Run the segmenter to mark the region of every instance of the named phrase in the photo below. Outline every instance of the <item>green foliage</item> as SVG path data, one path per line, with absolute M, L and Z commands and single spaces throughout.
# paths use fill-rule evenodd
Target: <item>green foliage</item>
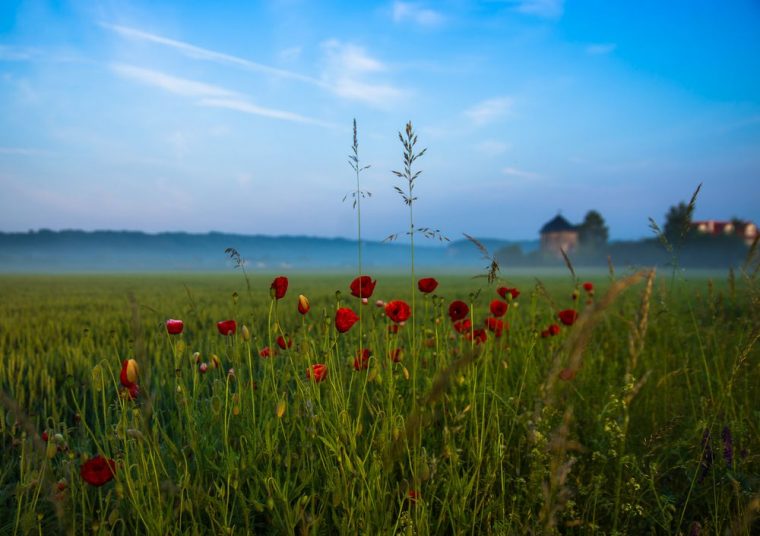
M 609 235 L 609 230 L 602 215 L 597 210 L 589 210 L 586 215 L 583 222 L 578 226 L 579 240 L 582 248 L 587 249 L 592 251 L 601 249 L 606 245 Z
M 698 523 L 706 533 L 753 534 L 758 528 L 760 459 L 758 455 L 760 298 L 751 268 L 732 275 L 728 284 L 699 280 L 670 287 L 657 278 L 645 283 L 594 280 L 595 291 L 571 300 L 572 284 L 562 281 L 509 280 L 523 291 L 507 311 L 508 331 L 479 345 L 453 330 L 446 309 L 454 298 L 470 302 L 474 326 L 482 327 L 495 292 L 482 280 L 441 276 L 436 295 L 420 296 L 416 325 L 418 374 L 410 374 L 410 323 L 393 334 L 381 307 L 365 306 L 363 340 L 356 329 L 339 335 L 332 324 L 336 307 L 361 307 L 346 291 L 352 276 L 291 276 L 289 292 L 270 315 L 269 278 L 178 276 L 2 277 L 0 287 L 0 533 L 191 534 L 543 534 L 686 533 Z M 83 483 L 78 471 L 83 459 L 99 453 L 117 460 L 116 479 L 98 489 Z M 138 360 L 140 395 L 135 401 L 120 396 L 119 373 L 123 359 Z M 374 298 L 389 300 L 408 293 L 406 278 L 378 276 Z M 577 324 L 545 339 L 540 334 L 562 308 L 581 310 Z M 293 339 L 294 345 L 265 360 L 258 354 L 280 332 Z M 330 373 L 322 383 L 307 381 L 306 367 L 326 362 Z M 368 370 L 355 371 L 352 364 L 359 346 L 373 350 Z M 236 318 L 238 334 L 226 337 L 216 332 L 215 321 Z M 182 335 L 168 336 L 163 321 L 182 317 L 186 326 Z M 309 296 L 312 310 L 304 317 L 295 312 L 298 293 Z M 573 379 L 559 379 L 555 371 L 573 367 Z M 395 364 L 387 355 L 401 347 L 401 361 Z M 211 366 L 201 373 L 198 360 Z

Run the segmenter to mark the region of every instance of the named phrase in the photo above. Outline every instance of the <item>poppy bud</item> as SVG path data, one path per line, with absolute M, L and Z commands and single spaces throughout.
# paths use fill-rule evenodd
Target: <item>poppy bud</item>
M 182 320 L 170 319 L 166 321 L 166 327 L 168 334 L 174 335 L 182 333 L 184 325 Z
M 303 315 L 307 314 L 310 309 L 310 303 L 307 297 L 303 295 L 298 295 L 298 312 Z
M 244 341 L 249 341 L 251 337 L 250 331 L 247 326 L 243 325 L 241 330 L 241 334 Z
M 236 330 L 236 320 L 227 320 L 223 321 L 217 322 L 217 327 L 220 334 L 225 335 L 231 335 L 235 334 Z
M 205 362 L 204 362 L 199 365 L 199 369 L 200 373 L 204 374 L 206 373 L 208 368 L 208 364 Z
M 124 360 L 122 364 L 122 369 L 120 375 L 120 380 L 121 384 L 125 387 L 129 387 L 134 384 L 137 380 L 138 372 L 138 367 L 137 363 L 134 359 Z
M 221 364 L 221 360 L 220 359 L 216 354 L 212 354 L 211 358 L 211 362 L 212 366 L 216 369 L 220 368 Z

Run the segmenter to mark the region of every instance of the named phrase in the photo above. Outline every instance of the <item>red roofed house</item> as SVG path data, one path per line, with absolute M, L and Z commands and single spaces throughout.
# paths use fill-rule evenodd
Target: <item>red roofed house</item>
M 695 229 L 700 233 L 716 236 L 725 235 L 734 235 L 742 238 L 747 245 L 751 245 L 758 235 L 758 228 L 754 223 L 747 221 L 741 221 L 737 220 L 731 221 L 705 220 L 691 222 L 691 227 Z

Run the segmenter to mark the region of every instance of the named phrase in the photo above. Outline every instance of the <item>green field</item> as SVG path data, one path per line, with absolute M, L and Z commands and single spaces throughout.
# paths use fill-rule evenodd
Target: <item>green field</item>
M 432 295 L 421 294 L 407 276 L 380 276 L 367 306 L 349 292 L 352 275 L 290 274 L 287 295 L 278 301 L 269 297 L 272 277 L 233 275 L 70 276 L 0 276 L 0 534 L 516 534 L 760 534 L 760 289 L 751 277 L 688 280 L 665 273 L 592 277 L 596 292 L 590 297 L 570 274 L 539 281 L 526 275 L 489 285 L 486 279 L 432 274 L 441 283 Z M 509 324 L 500 337 L 487 330 L 485 343 L 475 343 L 500 285 L 521 289 L 504 318 Z M 99 487 L 81 478 L 83 464 L 98 454 L 114 461 L 114 478 Z M 414 293 L 414 313 L 397 332 L 376 299 L 411 301 Z M 473 327 L 461 334 L 454 330 L 447 309 L 456 298 L 469 304 Z M 122 362 L 131 358 L 138 364 L 139 395 L 132 401 L 120 383 Z M 339 306 L 361 311 L 362 320 L 345 333 L 337 333 L 334 320 Z M 557 312 L 572 307 L 582 313 L 572 326 L 560 325 Z M 328 374 L 320 383 L 306 377 L 307 367 L 326 363 Z M 185 321 L 182 335 L 168 335 L 164 322 L 171 317 Z M 215 323 L 229 319 L 238 321 L 235 335 L 221 336 Z M 297 312 L 298 294 L 308 296 L 312 309 L 304 316 Z M 366 363 L 354 360 L 360 347 L 373 353 Z M 540 336 L 554 322 L 562 327 L 556 336 Z M 290 348 L 277 348 L 278 335 L 294 341 Z M 278 349 L 270 358 L 259 357 L 264 346 Z M 388 356 L 401 347 L 399 363 Z

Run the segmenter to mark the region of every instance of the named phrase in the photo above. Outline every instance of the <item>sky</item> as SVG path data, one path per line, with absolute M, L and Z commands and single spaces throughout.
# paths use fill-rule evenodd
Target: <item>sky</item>
M 760 4 L 755 0 L 722 2 L 676 1 L 471 0 L 343 2 L 297 0 L 203 2 L 110 0 L 30 1 L 1 0 L 0 5 L 0 232 L 36 229 L 110 229 L 356 237 L 358 216 L 347 196 L 357 186 L 349 161 L 353 119 L 357 120 L 360 164 L 371 166 L 360 174 L 361 188 L 373 194 L 361 206 L 362 238 L 377 240 L 409 228 L 409 210 L 393 187 L 406 185 L 391 172 L 403 168 L 400 132 L 410 120 L 425 153 L 416 163 L 414 225 L 436 229 L 452 239 L 468 235 L 508 239 L 536 239 L 541 226 L 559 213 L 578 224 L 589 209 L 602 212 L 614 240 L 650 237 L 649 216 L 662 223 L 669 206 L 688 199 L 701 182 L 696 219 L 744 218 L 760 222 Z

